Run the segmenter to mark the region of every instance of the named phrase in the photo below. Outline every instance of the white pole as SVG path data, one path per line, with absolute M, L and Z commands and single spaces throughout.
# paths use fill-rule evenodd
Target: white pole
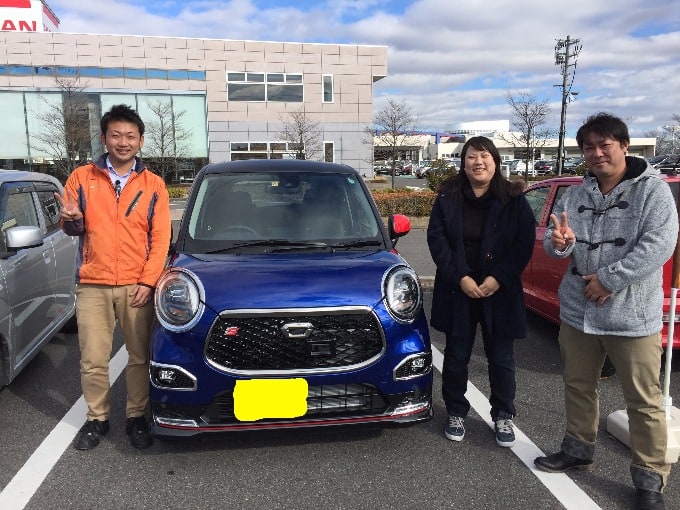
M 671 419 L 672 398 L 669 393 L 670 389 L 670 384 L 671 366 L 673 346 L 676 303 L 678 288 L 671 288 L 669 316 L 667 331 L 667 340 L 666 355 L 664 377 L 663 402 L 667 420 Z

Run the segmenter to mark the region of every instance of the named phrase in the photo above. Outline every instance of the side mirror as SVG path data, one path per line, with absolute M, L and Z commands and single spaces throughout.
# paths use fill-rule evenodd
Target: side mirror
M 42 245 L 44 241 L 42 230 L 38 227 L 34 226 L 14 226 L 16 227 L 11 227 L 5 231 L 6 239 L 6 246 L 9 251 L 16 251 L 23 249 L 37 247 Z
M 398 238 L 402 237 L 410 232 L 411 226 L 409 218 L 407 216 L 400 214 L 394 214 L 389 216 L 388 221 L 388 229 L 390 238 L 392 242 L 393 247 L 396 245 Z

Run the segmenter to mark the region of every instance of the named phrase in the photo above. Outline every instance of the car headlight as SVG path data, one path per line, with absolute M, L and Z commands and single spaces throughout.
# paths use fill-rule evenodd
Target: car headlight
M 399 322 L 412 322 L 416 317 L 421 305 L 421 288 L 417 276 L 413 270 L 404 266 L 398 266 L 389 270 L 384 278 L 383 285 L 386 306 L 391 315 Z
M 158 282 L 155 294 L 155 309 L 157 317 L 162 326 L 171 331 L 178 332 L 185 331 L 193 327 L 200 318 L 204 309 L 205 293 L 199 279 L 187 270 L 174 268 L 162 275 Z

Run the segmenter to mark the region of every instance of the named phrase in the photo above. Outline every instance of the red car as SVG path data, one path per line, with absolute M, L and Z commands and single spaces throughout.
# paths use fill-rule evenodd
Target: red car
M 569 261 L 568 257 L 562 260 L 549 257 L 544 251 L 543 242 L 545 231 L 550 221 L 549 217 L 555 203 L 569 186 L 582 184 L 582 176 L 572 176 L 549 179 L 533 184 L 525 191 L 525 195 L 534 213 L 537 222 L 535 243 L 532 258 L 522 275 L 525 302 L 528 309 L 555 323 L 560 323 L 559 311 L 558 288 Z M 664 349 L 667 343 L 667 322 L 669 311 L 673 257 L 664 266 L 663 272 L 664 304 L 664 324 L 662 335 Z M 662 176 L 669 185 L 677 205 L 680 186 L 680 177 Z M 673 349 L 680 349 L 680 307 L 676 307 L 676 313 L 673 343 Z

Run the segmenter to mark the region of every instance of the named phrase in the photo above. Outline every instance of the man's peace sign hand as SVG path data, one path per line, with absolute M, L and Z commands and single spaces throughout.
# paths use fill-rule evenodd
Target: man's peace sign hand
M 81 211 L 75 201 L 67 190 L 64 190 L 64 195 L 62 196 L 57 192 L 53 193 L 60 205 L 60 216 L 63 221 L 74 221 L 82 218 L 83 216 Z
M 554 229 L 551 236 L 551 241 L 553 246 L 556 250 L 563 251 L 568 246 L 574 243 L 576 239 L 573 230 L 569 227 L 566 212 L 562 212 L 561 220 L 560 222 L 555 214 L 551 214 L 550 218 L 554 226 Z

